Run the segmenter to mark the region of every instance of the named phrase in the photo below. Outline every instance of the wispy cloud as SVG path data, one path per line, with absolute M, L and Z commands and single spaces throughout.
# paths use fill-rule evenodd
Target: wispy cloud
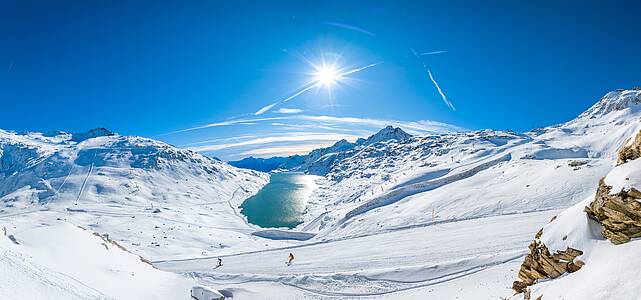
M 206 144 L 214 143 L 219 142 L 235 140 L 239 140 L 252 138 L 256 138 L 258 136 L 252 135 L 244 135 L 246 136 L 242 136 L 223 138 L 213 139 L 202 141 L 189 143 L 181 145 L 179 146 L 182 147 L 186 147 L 195 145 Z
M 343 139 L 351 140 L 355 140 L 360 137 L 346 134 L 321 133 L 299 132 L 291 133 L 281 136 L 261 137 L 233 143 L 216 143 L 188 148 L 188 149 L 199 152 L 208 152 L 232 148 L 246 147 L 246 146 L 270 144 L 281 142 L 285 142 L 289 143 L 296 142 L 323 141 L 327 142 L 330 141 L 335 141 Z
M 234 119 L 226 121 L 211 123 L 200 126 L 179 130 L 169 132 L 158 135 L 163 136 L 181 133 L 202 129 L 206 129 L 207 128 L 224 126 L 235 125 L 245 122 L 250 121 L 256 122 L 265 121 L 280 120 L 285 117 L 267 117 L 267 118 L 243 119 Z
M 307 153 L 315 149 L 330 146 L 333 142 L 329 141 L 324 143 L 308 143 L 300 145 L 293 145 L 277 146 L 252 149 L 242 152 L 236 156 L 238 158 L 250 156 L 259 157 L 287 156 L 298 154 L 302 154 Z
M 213 155 L 225 160 L 235 160 L 249 155 L 265 157 L 270 156 L 279 156 L 295 154 L 304 154 L 316 148 L 330 145 L 341 139 L 353 141 L 359 138 L 370 136 L 388 125 L 396 126 L 413 135 L 425 135 L 429 134 L 466 131 L 462 128 L 444 123 L 426 120 L 410 121 L 353 117 L 345 117 L 322 115 L 290 114 L 285 114 L 268 118 L 252 117 L 248 116 L 226 121 L 201 125 L 176 131 L 167 140 L 182 141 L 183 147 L 209 155 Z M 212 136 L 218 136 L 222 134 L 226 137 L 219 138 L 207 138 Z M 234 133 L 238 136 L 228 136 Z
M 303 111 L 302 109 L 294 108 L 280 108 L 275 112 L 283 114 L 289 114 L 302 113 Z
M 353 125 L 368 126 L 380 129 L 388 125 L 398 126 L 411 133 L 416 134 L 451 132 L 464 131 L 465 129 L 452 125 L 433 121 L 405 121 L 367 118 L 347 117 L 304 115 L 293 115 L 289 116 L 284 116 L 265 118 L 249 118 L 232 120 L 207 124 L 175 131 L 163 135 L 181 133 L 213 127 L 238 125 L 241 124 L 257 124 L 268 121 L 282 120 L 291 120 L 308 121 L 322 123 L 338 124 L 343 126 L 348 125 Z
M 368 35 L 373 37 L 377 36 L 376 35 L 370 31 L 364 29 L 353 25 L 343 23 L 335 22 L 326 22 L 327 25 L 339 28 L 341 28 L 357 32 Z

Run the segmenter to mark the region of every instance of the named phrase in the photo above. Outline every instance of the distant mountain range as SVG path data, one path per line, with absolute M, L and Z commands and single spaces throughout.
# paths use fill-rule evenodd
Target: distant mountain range
M 356 153 L 351 150 L 360 149 L 376 143 L 392 141 L 402 141 L 410 138 L 413 136 L 403 131 L 400 127 L 387 126 L 375 134 L 366 139 L 361 138 L 352 143 L 344 139 L 340 140 L 328 147 L 316 149 L 305 155 L 296 155 L 285 157 L 259 158 L 251 157 L 236 161 L 230 161 L 229 164 L 236 167 L 266 172 L 277 170 L 299 171 L 317 175 L 325 175 L 336 160 L 344 159 L 348 153 Z

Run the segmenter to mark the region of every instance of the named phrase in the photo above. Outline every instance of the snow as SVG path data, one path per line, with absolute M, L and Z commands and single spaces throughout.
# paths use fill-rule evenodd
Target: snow
M 37 133 L 19 135 L 7 132 L 0 133 L 0 205 L 1 216 L 29 213 L 35 210 L 47 210 L 49 214 L 32 213 L 33 219 L 45 222 L 58 218 L 94 231 L 105 232 L 134 252 L 150 259 L 174 255 L 191 256 L 218 249 L 230 250 L 264 244 L 258 238 L 248 234 L 258 229 L 238 214 L 238 207 L 243 201 L 262 187 L 268 180 L 268 174 L 253 171 L 237 169 L 224 163 L 187 150 L 182 150 L 154 140 L 108 134 L 101 130 L 95 130 L 89 135 L 94 137 L 77 142 L 71 139 L 69 134 L 47 136 Z
M 220 293 L 209 288 L 204 286 L 194 286 L 191 290 L 191 296 L 196 299 L 199 300 L 220 300 L 224 299 L 224 296 Z
M 532 297 L 535 298 L 542 294 L 544 298 L 551 299 L 637 299 L 641 291 L 641 287 L 636 279 L 641 275 L 641 263 L 638 258 L 641 253 L 641 241 L 634 239 L 626 244 L 615 245 L 601 236 L 601 226 L 593 220 L 588 218 L 583 209 L 592 201 L 594 197 L 589 197 L 563 212 L 552 222 L 544 227 L 541 239 L 551 251 L 562 250 L 571 247 L 585 252 L 577 258 L 586 264 L 578 271 L 553 280 L 544 281 L 532 286 Z
M 551 250 L 570 246 L 585 251 L 579 258 L 587 264 L 580 271 L 533 285 L 533 296 L 543 293 L 545 299 L 593 299 L 603 298 L 634 299 L 640 291 L 633 279 L 639 275 L 637 240 L 616 247 L 600 236 L 598 225 L 586 217 L 583 208 L 593 196 L 601 177 L 617 191 L 640 186 L 637 160 L 614 168 L 617 151 L 627 138 L 641 130 L 641 91 L 610 92 L 581 116 L 566 123 L 522 133 L 493 130 L 410 136 L 390 127 L 374 138 L 353 143 L 339 141 L 332 147 L 315 150 L 301 160 L 284 161 L 293 167 L 319 175 L 302 223 L 291 231 L 253 226 L 237 211 L 242 202 L 268 182 L 269 174 L 235 168 L 225 163 L 150 139 L 122 136 L 99 130 L 82 135 L 59 132 L 18 134 L 0 130 L 0 225 L 17 238 L 18 245 L 0 235 L 0 266 L 21 275 L 14 278 L 0 270 L 0 278 L 12 283 L 9 288 L 0 285 L 0 298 L 48 296 L 66 299 L 114 298 L 121 299 L 182 299 L 195 284 L 213 288 L 234 299 L 494 299 L 512 296 L 511 284 L 537 230 L 545 225 L 542 238 Z M 104 233 L 127 250 L 123 250 L 103 240 Z M 285 264 L 290 251 L 297 257 L 290 267 Z M 140 260 L 151 260 L 156 269 Z M 224 264 L 217 268 L 219 256 Z
M 641 170 L 641 160 L 637 159 L 624 164 L 612 170 L 605 178 L 605 184 L 606 184 L 612 187 L 610 194 L 615 194 L 622 191 L 629 191 L 631 187 L 641 191 L 641 172 L 638 170 Z
M 8 231 L 17 237 L 19 244 L 12 243 L 6 237 L 0 237 L 1 264 L 14 271 L 10 273 L 0 272 L 3 284 L 0 290 L 0 298 L 5 299 L 140 299 L 187 299 L 187 292 L 191 280 L 178 275 L 158 270 L 135 255 L 125 251 L 89 231 L 74 226 L 68 223 L 60 221 L 53 224 L 33 224 L 27 219 L 12 223 Z
M 306 291 L 308 295 L 327 296 L 371 296 L 392 294 L 396 292 L 436 285 L 482 271 L 497 265 L 517 259 L 526 253 L 528 244 L 534 232 L 549 220 L 549 212 L 502 216 L 405 229 L 355 238 L 319 241 L 306 244 L 294 244 L 289 247 L 235 254 L 222 257 L 224 263 L 222 267 L 213 269 L 217 263 L 217 257 L 180 260 L 157 261 L 153 264 L 163 270 L 188 273 L 197 278 L 223 286 L 239 282 L 273 281 Z M 290 251 L 296 257 L 291 267 L 284 264 Z M 498 283 L 503 289 L 509 288 L 511 280 Z

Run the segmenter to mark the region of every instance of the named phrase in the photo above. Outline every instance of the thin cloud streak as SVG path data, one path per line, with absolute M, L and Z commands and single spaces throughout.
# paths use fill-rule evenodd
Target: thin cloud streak
M 383 62 L 377 62 L 379 63 L 374 63 L 355 69 L 338 74 L 337 77 L 342 77 L 346 75 L 352 74 L 375 66 L 380 64 Z
M 224 126 L 235 125 L 240 124 L 244 122 L 257 122 L 264 121 L 281 120 L 287 117 L 269 117 L 267 118 L 243 119 L 238 119 L 226 121 L 218 122 L 190 128 L 179 130 L 169 132 L 157 135 L 159 136 L 163 136 L 181 133 L 202 129 L 206 129 L 207 128 Z
M 429 77 L 436 87 L 443 100 L 446 104 L 449 107 L 454 111 L 456 111 L 455 107 L 452 104 L 447 98 L 434 78 L 430 70 L 428 69 L 427 71 L 429 75 Z
M 441 50 L 440 51 L 436 51 L 421 53 L 420 56 L 434 55 L 437 54 L 447 53 L 449 51 Z
M 193 147 L 187 148 L 197 152 L 207 152 L 233 148 L 267 144 L 282 142 L 296 142 L 319 141 L 335 141 L 343 139 L 356 140 L 359 136 L 338 134 L 326 133 L 312 134 L 306 133 L 302 135 L 299 133 L 295 135 L 285 136 L 262 137 L 236 143 L 216 144 Z
M 377 36 L 373 33 L 369 31 L 356 26 L 351 25 L 342 23 L 334 22 L 326 22 L 327 25 L 339 28 L 350 30 L 368 35 L 373 37 Z
M 245 157 L 249 156 L 262 157 L 285 156 L 295 155 L 296 154 L 307 153 L 315 149 L 329 146 L 335 142 L 329 141 L 325 143 L 310 143 L 301 145 L 285 146 L 278 146 L 255 149 L 248 150 L 243 152 L 238 155 L 238 157 Z
M 226 141 L 237 140 L 244 139 L 255 138 L 258 136 L 252 135 L 245 135 L 247 136 L 242 136 L 225 138 L 213 139 L 204 141 L 196 142 L 180 145 L 180 147 L 185 147 L 197 145 L 212 143 Z
M 366 125 L 378 128 L 382 128 L 388 125 L 392 125 L 400 127 L 408 131 L 413 134 L 420 134 L 440 132 L 459 132 L 466 131 L 466 129 L 452 125 L 433 121 L 405 121 L 393 120 L 375 119 L 351 117 L 317 116 L 309 115 L 294 115 L 290 116 L 285 116 L 265 118 L 241 119 L 233 120 L 222 122 L 212 123 L 200 126 L 170 132 L 162 135 L 176 134 L 213 127 L 238 125 L 245 123 L 258 123 L 266 121 L 285 120 L 300 120 L 307 121 L 324 122 L 342 125 L 348 124 L 355 125 Z
M 277 112 L 283 114 L 289 114 L 302 113 L 303 111 L 302 109 L 294 108 L 281 108 L 276 111 Z
M 282 103 L 284 103 L 300 95 L 313 88 L 317 87 L 321 85 L 321 83 L 315 83 L 284 99 L 271 104 L 264 107 L 253 114 L 256 115 L 260 115 L 265 113 L 269 111 L 274 107 Z

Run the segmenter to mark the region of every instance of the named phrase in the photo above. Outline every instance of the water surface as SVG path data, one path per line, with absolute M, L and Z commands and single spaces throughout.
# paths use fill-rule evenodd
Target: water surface
M 241 206 L 241 213 L 245 215 L 250 223 L 266 228 L 285 227 L 292 228 L 303 222 L 303 217 L 308 199 L 315 187 L 314 180 L 318 176 L 307 175 L 300 173 L 287 172 L 285 173 L 276 173 L 271 175 L 270 182 L 255 195 L 245 200 Z

